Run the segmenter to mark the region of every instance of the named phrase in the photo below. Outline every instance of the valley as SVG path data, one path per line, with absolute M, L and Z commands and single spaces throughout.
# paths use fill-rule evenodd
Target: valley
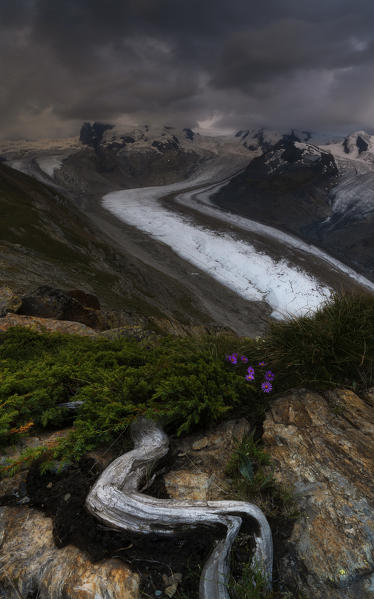
M 90 229 L 94 238 L 102 244 L 100 263 L 112 280 L 103 289 L 104 303 L 112 307 L 158 313 L 187 322 L 225 325 L 242 335 L 256 336 L 262 332 L 268 319 L 304 314 L 314 310 L 335 291 L 374 290 L 371 225 L 374 203 L 370 192 L 374 174 L 370 137 L 357 134 L 330 144 L 316 140 L 307 132 L 276 133 L 265 131 L 241 131 L 230 137 L 203 137 L 188 129 L 142 127 L 122 133 L 111 126 L 85 123 L 79 138 L 58 142 L 0 147 L 3 163 L 31 177 L 55 192 L 55 197 L 65 195 L 64 210 L 79 212 L 80 230 Z M 77 277 L 88 291 L 100 293 L 97 276 L 88 277 L 77 268 Z

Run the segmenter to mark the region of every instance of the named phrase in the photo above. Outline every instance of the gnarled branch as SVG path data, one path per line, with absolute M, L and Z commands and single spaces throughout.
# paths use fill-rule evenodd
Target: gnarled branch
M 86 498 L 86 507 L 90 513 L 111 527 L 135 533 L 167 535 L 172 536 L 184 530 L 197 529 L 202 526 L 213 526 L 222 525 L 227 529 L 226 537 L 218 542 L 204 566 L 200 581 L 200 599 L 230 599 L 227 588 L 229 573 L 229 558 L 232 545 L 240 528 L 243 518 L 251 520 L 254 526 L 255 548 L 251 563 L 262 569 L 269 584 L 271 586 L 273 551 L 271 530 L 266 518 L 262 511 L 254 504 L 238 501 L 188 501 L 169 499 L 158 499 L 139 492 L 141 485 L 160 459 L 167 454 L 169 447 L 168 437 L 157 423 L 147 419 L 141 418 L 134 422 L 130 429 L 134 444 L 134 449 L 124 454 L 112 462 L 99 477 Z

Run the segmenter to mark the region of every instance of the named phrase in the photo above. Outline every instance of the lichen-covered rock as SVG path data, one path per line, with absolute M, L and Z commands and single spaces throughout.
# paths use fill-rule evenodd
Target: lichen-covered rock
M 0 317 L 4 316 L 9 312 L 16 312 L 19 308 L 22 302 L 22 301 L 10 288 L 5 286 L 0 286 Z
M 44 599 L 139 599 L 139 576 L 134 573 L 121 561 L 114 558 L 95 563 L 91 563 L 87 555 L 75 547 L 70 545 L 57 550 L 53 540 L 52 521 L 36 510 L 20 506 L 15 507 L 0 507 L 0 595 L 9 599 L 16 599 L 33 596 Z
M 276 466 L 275 476 L 280 482 L 293 486 L 300 512 L 287 544 L 287 553 L 280 558 L 281 562 L 282 581 L 291 589 L 300 590 L 308 597 L 315 599 L 374 599 L 374 406 L 347 389 L 328 392 L 324 396 L 303 389 L 274 401 L 264 423 L 263 441 Z
M 228 499 L 225 472 L 225 468 L 233 452 L 237 441 L 241 441 L 245 435 L 249 433 L 250 425 L 245 418 L 227 421 L 202 434 L 193 434 L 177 440 L 173 449 L 175 460 L 173 469 L 164 476 L 165 487 L 170 497 L 177 499 L 207 500 Z
M 96 336 L 96 331 L 81 323 L 30 316 L 9 313 L 4 317 L 0 319 L 0 331 L 7 331 L 10 327 L 20 326 L 33 329 L 40 332 L 45 331 L 79 335 L 82 336 Z

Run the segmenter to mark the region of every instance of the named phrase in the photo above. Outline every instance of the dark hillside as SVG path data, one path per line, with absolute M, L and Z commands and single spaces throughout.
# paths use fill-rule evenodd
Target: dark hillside
M 120 250 L 116 251 L 114 244 L 79 212 L 72 202 L 61 194 L 26 175 L 0 164 L 0 284 L 9 286 L 19 293 L 25 294 L 52 281 L 56 287 L 83 289 L 100 297 L 105 308 L 129 310 L 147 315 L 163 315 L 169 317 L 184 314 L 187 322 L 192 319 L 195 324 L 208 321 L 209 317 L 199 311 L 197 300 L 178 282 Z

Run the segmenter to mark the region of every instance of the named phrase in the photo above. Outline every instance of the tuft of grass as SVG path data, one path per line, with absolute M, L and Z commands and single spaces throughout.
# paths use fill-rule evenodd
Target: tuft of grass
M 236 491 L 240 494 L 242 494 L 247 498 L 256 495 L 270 485 L 273 479 L 272 473 L 267 468 L 271 462 L 270 456 L 259 446 L 259 441 L 255 441 L 253 432 L 238 443 L 228 464 L 226 471 L 228 475 L 234 478 Z
M 269 590 L 263 572 L 260 568 L 254 568 L 251 564 L 247 563 L 244 565 L 240 576 L 236 578 L 232 576 L 229 583 L 229 587 L 230 597 L 233 599 L 308 599 L 308 598 L 299 593 L 295 594 L 287 591 L 281 592 L 274 590 Z
M 238 442 L 226 469 L 229 483 L 228 490 L 231 496 L 237 499 L 254 503 L 265 513 L 271 528 L 276 547 L 279 540 L 289 535 L 284 533 L 289 530 L 298 515 L 298 511 L 293 492 L 276 481 L 273 474 L 273 467 L 271 456 L 261 447 L 260 439 L 255 440 L 253 432 Z M 248 560 L 253 551 L 253 540 L 251 535 L 244 532 L 240 532 L 234 543 L 232 552 L 231 577 L 229 587 L 231 599 L 289 599 L 297 596 L 288 594 L 278 590 L 276 583 L 273 590 L 268 589 L 262 570 L 254 568 Z
M 275 372 L 279 373 L 277 391 L 284 391 L 297 387 L 306 387 L 315 390 L 324 390 L 340 386 L 359 391 L 374 385 L 374 295 L 368 292 L 359 294 L 335 294 L 312 315 L 294 318 L 281 322 L 275 322 L 271 324 L 263 344 L 264 355 L 269 359 Z
M 229 585 L 230 596 L 234 599 L 274 599 L 274 595 L 272 591 L 269 590 L 266 579 L 261 568 L 255 568 L 250 564 L 244 564 L 240 578 L 231 577 Z
M 292 491 L 284 486 L 280 485 L 274 478 L 271 456 L 261 447 L 260 439 L 256 440 L 253 432 L 237 443 L 226 469 L 226 473 L 230 481 L 230 493 L 240 500 L 255 502 L 264 512 L 268 519 L 279 524 L 296 518 L 298 513 Z

